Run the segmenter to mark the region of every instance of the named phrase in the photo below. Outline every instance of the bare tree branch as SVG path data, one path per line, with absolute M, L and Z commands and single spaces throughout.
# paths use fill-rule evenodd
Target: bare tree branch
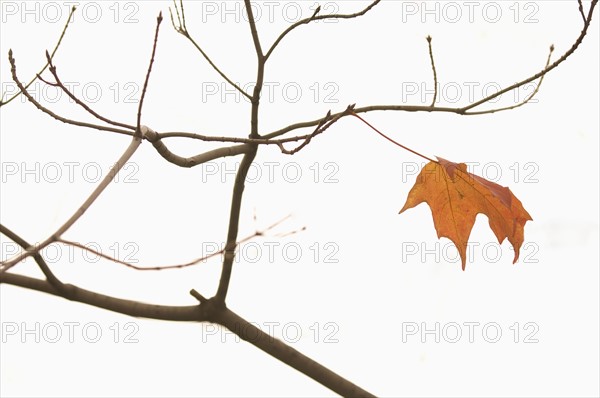
M 586 23 L 586 17 L 583 9 L 583 5 L 582 0 L 577 0 L 579 5 L 579 11 L 582 17 L 584 23 Z
M 69 219 L 53 234 L 41 243 L 28 247 L 20 254 L 5 262 L 0 263 L 0 273 L 3 273 L 21 261 L 30 256 L 37 253 L 50 244 L 58 240 L 89 208 L 100 195 L 130 158 L 137 149 L 142 141 L 143 138 L 133 137 L 131 142 L 125 151 L 106 175 L 90 195 Z M 140 130 L 143 135 L 144 127 Z
M 590 6 L 587 18 L 585 19 L 583 28 L 580 34 L 570 49 L 566 51 L 563 55 L 552 64 L 541 71 L 532 76 L 503 89 L 491 95 L 460 109 L 466 114 L 470 114 L 468 111 L 480 105 L 490 101 L 506 93 L 522 86 L 543 76 L 564 62 L 578 47 L 582 42 L 587 33 L 589 27 L 592 19 L 594 9 L 597 4 L 598 0 L 592 0 Z M 493 113 L 499 111 L 501 109 L 492 109 L 484 113 Z M 478 114 L 482 114 L 480 111 Z
M 54 48 L 50 57 L 51 61 L 60 45 L 61 44 L 72 17 L 76 9 L 76 6 L 73 6 L 70 12 L 62 32 L 57 43 Z M 24 86 L 26 90 L 45 70 L 50 64 L 48 61 L 44 66 L 44 67 Z M 22 89 L 19 93 L 15 94 L 10 98 L 6 101 L 3 101 L 4 93 L 0 99 L 0 107 L 9 103 L 21 94 L 23 91 Z
M 138 109 L 136 131 L 135 136 L 139 137 L 143 136 L 141 129 L 141 114 L 150 76 L 155 57 L 157 44 L 160 25 L 162 21 L 162 11 L 157 18 L 157 23 L 151 57 L 143 87 Z
M 224 306 L 232 271 L 239 225 L 239 217 L 241 209 L 241 203 L 247 175 L 251 165 L 257 153 L 258 147 L 256 144 L 248 144 L 248 151 L 244 155 L 235 179 L 232 197 L 227 239 L 225 247 L 224 257 L 221 275 L 217 292 L 214 299 L 219 303 Z M 244 0 L 254 45 L 257 57 L 257 75 L 256 82 L 251 100 L 251 123 L 250 138 L 259 138 L 258 129 L 258 115 L 260 100 L 260 93 L 262 89 L 264 77 L 264 67 L 266 60 L 263 54 L 250 2 L 250 0 Z
M 437 98 L 438 90 L 438 84 L 437 73 L 434 60 L 432 46 L 432 38 L 431 36 L 427 36 L 426 40 L 427 40 L 428 44 L 430 60 L 433 73 L 434 83 L 434 94 L 433 99 L 430 107 L 434 107 Z
M 239 226 L 239 218 L 241 207 L 242 197 L 245 185 L 245 180 L 251 165 L 257 153 L 257 145 L 250 145 L 250 151 L 245 154 L 241 162 L 235 179 L 232 197 L 229 223 L 227 239 L 224 252 L 224 256 L 221 275 L 218 288 L 215 299 L 224 306 L 232 270 L 235 253 L 237 237 Z
M 500 108 L 493 109 L 492 112 L 498 112 L 508 110 L 515 109 L 524 105 L 530 102 L 535 96 L 538 93 L 542 83 L 546 74 L 543 74 L 538 81 L 534 90 L 526 99 L 514 105 Z M 477 115 L 491 113 L 488 109 L 487 111 L 472 111 L 467 114 L 471 115 Z M 551 56 L 554 50 L 554 46 L 552 45 L 549 52 L 545 68 L 550 64 Z
M 68 295 L 68 290 L 65 286 L 52 272 L 47 264 L 43 258 L 39 253 L 35 253 L 33 257 L 35 261 L 38 265 L 41 270 L 46 277 L 47 281 L 51 284 L 53 288 L 63 296 Z M 23 239 L 18 235 L 8 228 L 1 224 L 0 225 L 0 232 L 16 243 L 24 249 L 31 247 L 29 243 Z
M 92 124 L 84 122 L 81 122 L 65 118 L 56 114 L 42 105 L 30 95 L 26 88 L 20 81 L 16 73 L 16 61 L 13 57 L 12 48 L 9 52 L 9 61 L 11 65 L 11 73 L 13 79 L 21 91 L 21 93 L 27 97 L 29 101 L 41 111 L 47 114 L 55 119 L 64 123 L 89 128 L 132 136 L 134 133 L 130 131 L 111 127 Z
M 61 39 L 51 56 L 47 53 L 48 65 L 57 82 L 48 84 L 58 86 L 95 118 L 128 130 L 74 121 L 57 115 L 40 104 L 28 93 L 27 87 L 20 83 L 16 74 L 16 63 L 9 50 L 12 76 L 21 91 L 38 109 L 62 122 L 132 136 L 132 141 L 115 166 L 74 214 L 51 236 L 40 244 L 32 246 L 6 227 L 0 225 L 0 231 L 25 249 L 20 255 L 0 264 L 0 282 L 43 292 L 132 316 L 177 321 L 214 322 L 227 328 L 243 339 L 344 396 L 372 396 L 371 394 L 260 330 L 228 309 L 226 305 L 226 298 L 232 272 L 235 249 L 241 242 L 263 234 L 259 231 L 239 242 L 237 239 L 243 193 L 248 172 L 260 145 L 277 145 L 284 154 L 294 155 L 344 116 L 352 115 L 369 124 L 357 114 L 375 111 L 439 112 L 454 113 L 460 115 L 479 115 L 517 108 L 529 102 L 538 92 L 545 75 L 562 63 L 576 50 L 586 36 L 597 0 L 592 0 L 586 17 L 582 0 L 578 0 L 579 11 L 584 21 L 583 29 L 574 43 L 561 57 L 551 64 L 549 55 L 543 70 L 494 94 L 460 108 L 435 106 L 437 95 L 437 74 L 430 37 L 427 38 L 435 88 L 434 99 L 430 106 L 402 105 L 377 105 L 360 107 L 348 106 L 345 111 L 333 114 L 329 112 L 324 118 L 293 124 L 265 135 L 259 134 L 259 108 L 266 61 L 285 36 L 297 27 L 319 19 L 352 18 L 363 15 L 381 1 L 374 1 L 362 11 L 354 14 L 318 15 L 320 7 L 310 17 L 297 22 L 281 33 L 265 55 L 263 51 L 249 0 L 244 0 L 257 59 L 256 83 L 252 95 L 245 92 L 221 72 L 190 36 L 187 30 L 182 0 L 179 5 L 174 1 L 178 24 L 177 26 L 171 11 L 171 21 L 176 31 L 188 38 L 210 64 L 223 78 L 251 101 L 250 133 L 247 138 L 215 137 L 189 133 L 157 133 L 141 124 L 141 113 L 155 56 L 162 13 L 158 17 L 152 53 L 138 109 L 136 127 L 111 121 L 99 115 L 69 92 L 60 81 L 51 60 Z M 39 251 L 52 242 L 61 242 L 89 250 L 78 243 L 65 240 L 61 237 L 83 214 L 104 190 L 119 170 L 137 149 L 143 139 L 147 139 L 166 160 L 183 167 L 191 167 L 216 158 L 244 154 L 233 188 L 227 237 L 224 249 L 217 254 L 224 254 L 221 275 L 216 295 L 209 300 L 193 289 L 189 292 L 201 305 L 180 307 L 156 305 L 121 299 L 85 290 L 73 285 L 62 283 L 51 271 Z M 162 138 L 180 137 L 209 141 L 231 142 L 243 144 L 220 148 L 187 158 L 176 155 L 167 148 Z M 479 111 L 473 110 L 503 94 L 538 79 L 535 91 L 523 101 L 513 106 Z M 6 272 L 13 266 L 28 256 L 33 256 L 46 277 L 46 281 Z M 280 139 L 275 138 L 297 129 L 314 127 L 313 133 Z M 191 263 L 159 267 L 153 269 L 181 268 L 203 260 L 208 256 Z M 301 142 L 296 148 L 289 150 L 284 147 L 285 142 Z M 136 266 L 110 258 L 119 263 L 136 268 Z M 394 141 L 380 132 L 382 136 L 399 145 Z M 431 160 L 424 156 L 403 146 L 412 152 Z
M 140 266 L 129 263 L 105 254 L 90 247 L 81 244 L 77 242 L 59 238 L 56 242 L 72 246 L 91 253 L 110 261 L 140 271 L 156 271 L 185 268 L 196 265 L 216 256 L 224 253 L 226 249 L 223 249 L 205 256 L 198 258 L 186 263 L 158 266 Z M 273 229 L 290 217 L 289 215 L 285 217 L 262 230 L 257 230 L 252 234 L 245 237 L 237 242 L 237 245 L 247 242 L 256 237 L 262 237 L 269 231 Z M 295 233 L 299 231 L 290 231 L 285 236 Z
M 490 101 L 504 94 L 542 77 L 554 69 L 566 60 L 578 47 L 582 42 L 586 35 L 592 19 L 593 11 L 597 4 L 598 0 L 592 0 L 588 14 L 584 22 L 584 26 L 578 37 L 570 48 L 556 61 L 539 72 L 519 82 L 505 88 L 491 95 L 463 107 L 443 107 L 411 105 L 376 105 L 360 107 L 353 110 L 356 114 L 376 111 L 396 111 L 419 112 L 441 112 L 454 113 L 460 115 L 477 115 L 493 113 L 505 110 L 513 109 L 512 107 L 500 108 L 496 108 L 483 111 L 470 111 L 474 108 Z M 296 123 L 261 136 L 268 139 L 275 138 L 292 131 L 302 128 L 317 126 L 321 119 L 317 119 L 310 121 Z M 340 113 L 331 115 L 337 117 Z
M 190 157 L 183 157 L 172 153 L 160 139 L 152 142 L 153 145 L 159 154 L 168 161 L 181 167 L 190 168 L 210 161 L 215 159 L 232 156 L 235 156 L 248 153 L 250 145 L 240 145 L 220 148 L 209 151 Z
M 0 272 L 0 284 L 8 284 L 42 292 L 57 296 L 63 297 L 71 301 L 80 302 L 111 311 L 135 317 L 139 317 L 152 319 L 176 321 L 203 321 L 207 320 L 207 316 L 202 306 L 195 305 L 191 306 L 170 306 L 149 304 L 136 301 L 117 298 L 86 290 L 70 284 L 65 284 L 65 286 L 70 292 L 68 297 L 62 296 L 49 282 L 34 278 L 9 272 Z
M 257 75 L 256 82 L 251 100 L 252 107 L 251 108 L 251 125 L 250 138 L 259 138 L 258 127 L 258 116 L 260 96 L 264 81 L 264 69 L 266 61 L 266 58 L 263 53 L 254 18 L 250 0 L 244 0 L 245 7 L 248 15 L 249 23 L 257 57 Z
M 178 21 L 178 25 L 175 24 L 171 10 L 169 8 L 171 15 L 171 21 L 175 30 L 182 35 L 188 39 L 196 48 L 215 71 L 227 82 L 247 98 L 249 99 L 253 98 L 249 94 L 235 83 L 217 67 L 215 63 L 211 59 L 190 35 L 185 22 L 185 12 L 183 6 L 183 2 L 184 1 L 180 0 L 181 16 L 177 5 L 176 0 L 173 0 L 177 16 Z
M 284 37 L 296 28 L 302 25 L 307 24 L 313 21 L 319 20 L 330 19 L 350 19 L 355 18 L 361 16 L 365 14 L 378 4 L 382 0 L 374 0 L 371 4 L 361 11 L 351 14 L 339 14 L 321 15 L 317 15 L 320 10 L 320 6 L 316 9 L 312 16 L 308 18 L 302 19 L 291 25 L 283 32 L 280 35 L 272 45 L 265 56 L 265 59 L 268 59 L 274 50 Z
M 90 291 L 71 285 L 66 285 L 72 291 L 67 299 L 135 317 L 174 321 L 203 322 L 212 322 L 223 326 L 241 338 L 274 357 L 294 368 L 330 389 L 344 396 L 361 397 L 374 397 L 370 393 L 364 390 L 277 339 L 269 335 L 213 299 L 207 299 L 195 290 L 191 289 L 190 294 L 200 301 L 201 305 L 187 306 L 169 306 L 149 304 L 136 301 L 117 298 Z M 26 276 L 6 272 L 0 274 L 0 284 L 4 283 L 46 293 L 57 296 L 61 296 L 49 282 Z
M 217 312 L 215 321 L 224 326 L 244 340 L 306 375 L 344 397 L 374 397 L 374 395 L 345 379 L 317 362 L 313 360 L 281 341 L 270 336 L 255 326 L 228 309 L 224 308 L 225 310 Z
M 135 131 L 136 128 L 134 126 L 123 123 L 117 122 L 107 118 L 100 115 L 92 109 L 85 103 L 75 96 L 62 82 L 58 75 L 56 67 L 53 65 L 52 60 L 50 54 L 46 51 L 46 56 L 48 63 L 50 67 L 49 69 L 55 79 L 55 83 L 49 82 L 44 79 L 38 74 L 38 79 L 49 85 L 54 87 L 58 87 L 70 97 L 75 103 L 79 105 L 83 108 L 89 113 L 96 118 L 107 123 L 120 127 L 126 128 Z

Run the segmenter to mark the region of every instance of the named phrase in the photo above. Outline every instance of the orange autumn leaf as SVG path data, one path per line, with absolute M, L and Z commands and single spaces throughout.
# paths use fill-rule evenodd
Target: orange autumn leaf
M 524 240 L 524 224 L 533 219 L 508 187 L 504 187 L 468 172 L 465 163 L 457 164 L 438 157 L 439 162 L 431 162 L 424 166 L 409 194 L 406 202 L 400 213 L 425 201 L 430 207 L 438 237 L 446 237 L 452 241 L 458 249 L 462 262 L 462 270 L 466 268 L 466 253 L 468 240 L 477 214 L 482 213 L 488 217 L 490 227 L 501 245 L 506 237 L 514 248 L 515 253 L 513 264 L 518 260 L 520 248 Z

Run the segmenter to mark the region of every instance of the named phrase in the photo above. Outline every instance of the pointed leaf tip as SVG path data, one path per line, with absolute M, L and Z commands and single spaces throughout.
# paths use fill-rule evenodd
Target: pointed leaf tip
M 438 238 L 445 237 L 451 240 L 457 248 L 461 257 L 462 269 L 465 271 L 468 240 L 477 214 L 482 213 L 488 217 L 490 227 L 500 244 L 506 237 L 515 249 L 514 263 L 518 260 L 520 248 L 524 240 L 524 226 L 527 221 L 532 221 L 531 217 L 522 205 L 520 201 L 509 189 L 468 172 L 465 163 L 458 164 L 437 156 L 438 162 L 431 162 L 425 165 L 419 175 L 407 198 L 406 202 L 399 214 L 424 202 L 428 204 L 431 210 L 435 228 L 437 232 Z

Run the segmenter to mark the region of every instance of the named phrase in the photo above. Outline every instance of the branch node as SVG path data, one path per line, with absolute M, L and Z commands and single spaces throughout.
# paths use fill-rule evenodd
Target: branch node
M 314 12 L 310 19 L 311 19 L 311 20 L 315 18 L 320 11 L 321 10 L 321 6 L 319 5 Z
M 189 293 L 195 298 L 202 304 L 208 302 L 208 299 L 207 299 L 197 291 L 195 289 L 191 289 Z

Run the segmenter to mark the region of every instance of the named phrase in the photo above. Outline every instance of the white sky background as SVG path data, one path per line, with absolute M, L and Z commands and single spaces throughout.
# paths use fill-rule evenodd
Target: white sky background
M 451 242 L 437 239 L 429 208 L 423 204 L 398 216 L 422 160 L 388 143 L 354 118 L 343 119 L 292 158 L 273 148 L 261 148 L 245 192 L 240 227 L 241 238 L 292 213 L 293 217 L 268 236 L 243 246 L 234 270 L 227 302 L 232 310 L 293 345 L 297 349 L 373 393 L 382 396 L 598 396 L 598 289 L 598 16 L 576 54 L 547 77 L 534 103 L 510 112 L 482 116 L 389 112 L 368 113 L 363 117 L 395 139 L 422 153 L 472 163 L 474 173 L 510 187 L 535 220 L 527 224 L 520 262 L 512 266 L 513 252 L 508 242 L 498 246 L 484 216 L 479 216 L 471 235 L 472 251 L 464 273 Z M 297 29 L 282 42 L 268 62 L 265 79 L 273 90 L 264 92 L 260 116 L 261 134 L 345 108 L 349 104 L 430 104 L 433 86 L 425 36 L 432 35 L 440 88 L 439 106 L 458 106 L 477 99 L 495 87 L 509 85 L 542 69 L 551 43 L 556 46 L 555 59 L 568 49 L 583 25 L 575 1 L 507 2 L 428 2 L 429 15 L 421 2 L 385 1 L 362 18 L 334 23 L 317 23 Z M 259 350 L 212 326 L 136 319 L 19 288 L 1 286 L 2 351 L 0 381 L 2 396 L 324 396 L 332 392 Z M 231 91 L 191 45 L 171 28 L 167 2 L 105 2 L 82 3 L 54 60 L 63 81 L 72 83 L 76 94 L 91 101 L 96 112 L 115 120 L 134 124 L 141 87 L 147 69 L 158 11 L 165 15 L 142 121 L 157 131 L 183 131 L 243 137 L 248 133 L 250 105 Z M 127 254 L 140 265 L 166 265 L 195 259 L 225 240 L 234 169 L 241 156 L 185 170 L 168 163 L 145 141 L 115 182 L 65 236 L 126 260 Z M 93 190 L 97 170 L 105 174 L 127 146 L 131 138 L 59 123 L 19 98 L 1 110 L 1 222 L 30 242 L 41 241 L 57 229 Z M 179 271 L 136 272 L 61 245 L 47 250 L 55 273 L 67 282 L 102 293 L 159 304 L 192 305 L 191 287 L 210 297 L 217 289 L 221 259 Z M 70 2 L 2 2 L 0 75 L 4 92 L 14 91 L 6 52 L 12 47 L 21 80 L 28 80 L 45 63 L 44 50 L 53 48 L 67 17 Z M 245 86 L 254 80 L 256 61 L 242 2 L 185 2 L 189 32 L 229 77 Z M 309 17 L 314 2 L 256 3 L 261 16 L 257 26 L 265 49 L 296 18 L 296 8 Z M 94 122 L 63 95 L 36 82 L 36 97 L 62 116 Z M 218 145 L 171 139 L 166 144 L 179 155 L 193 155 Z M 355 12 L 368 2 L 322 2 L 322 12 Z M 42 275 L 31 260 L 12 269 L 33 276 Z M 15 245 L 2 236 L 2 260 L 11 256 Z M 305 227 L 305 231 L 282 239 L 273 235 Z M 517 101 L 531 93 L 531 85 L 516 92 Z M 514 104 L 515 95 L 505 95 L 502 104 Z M 94 325 L 103 333 L 96 344 L 94 339 Z M 77 322 L 70 342 L 68 322 Z M 131 331 L 136 343 L 125 343 Z

